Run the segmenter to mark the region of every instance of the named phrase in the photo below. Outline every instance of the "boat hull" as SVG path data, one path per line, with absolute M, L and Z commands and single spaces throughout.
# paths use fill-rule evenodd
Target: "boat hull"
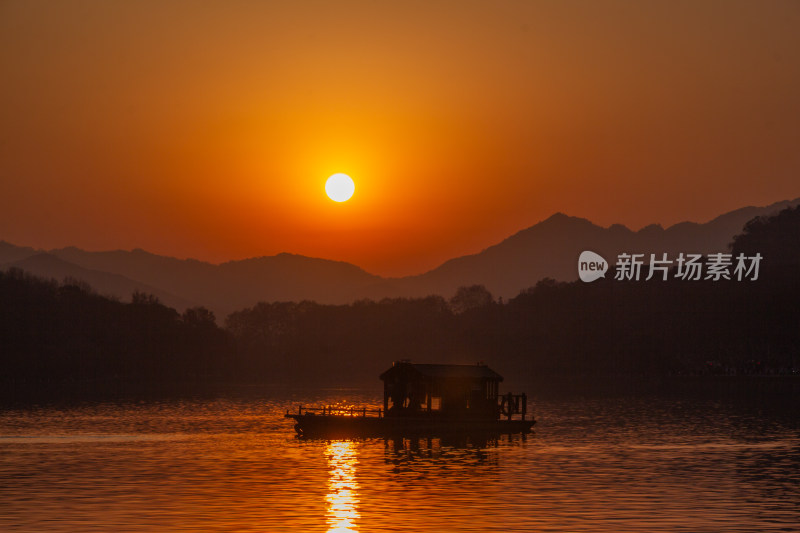
M 535 420 L 452 419 L 423 417 L 383 417 L 300 414 L 288 414 L 284 417 L 296 420 L 295 429 L 300 436 L 307 437 L 337 438 L 379 436 L 402 436 L 415 435 L 436 436 L 444 434 L 494 434 L 529 433 Z

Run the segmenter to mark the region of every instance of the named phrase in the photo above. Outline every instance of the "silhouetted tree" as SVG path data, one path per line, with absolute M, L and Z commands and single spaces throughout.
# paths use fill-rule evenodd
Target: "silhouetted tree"
M 733 242 L 729 245 L 735 258 L 741 253 L 747 256 L 752 256 L 759 252 L 763 257 L 763 265 L 800 265 L 800 205 L 785 209 L 770 217 L 755 217 L 744 226 L 742 234 L 735 236 Z
M 204 307 L 200 306 L 186 309 L 182 315 L 182 319 L 184 323 L 190 326 L 198 328 L 206 328 L 216 326 L 216 318 L 213 312 Z
M 463 313 L 469 310 L 479 308 L 493 303 L 493 295 L 488 291 L 484 285 L 473 285 L 468 287 L 464 286 L 458 288 L 455 294 L 449 301 L 450 307 L 453 312 L 457 314 Z
M 132 294 L 131 303 L 135 305 L 161 305 L 159 298 L 155 295 L 136 290 Z

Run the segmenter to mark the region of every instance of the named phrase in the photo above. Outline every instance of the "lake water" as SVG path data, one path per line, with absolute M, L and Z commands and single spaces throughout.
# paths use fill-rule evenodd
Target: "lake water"
M 800 526 L 800 427 L 793 395 L 686 394 L 681 393 L 531 394 L 538 423 L 533 434 L 506 436 L 488 441 L 426 439 L 300 440 L 282 413 L 298 404 L 379 404 L 377 395 L 350 390 L 313 393 L 228 394 L 213 398 L 73 402 L 7 407 L 0 411 L 0 531 L 124 531 L 422 531 L 562 531 L 654 532 L 797 531 Z

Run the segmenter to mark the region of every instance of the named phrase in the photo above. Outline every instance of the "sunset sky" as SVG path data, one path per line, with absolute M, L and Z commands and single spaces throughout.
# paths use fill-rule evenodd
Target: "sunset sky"
M 423 272 L 452 257 L 478 251 L 559 211 L 605 225 L 619 222 L 636 229 L 650 223 L 702 222 L 731 209 L 800 197 L 800 1 L 380 2 L 13 1 L 0 2 L 0 240 L 44 249 L 72 245 L 91 250 L 143 248 L 154 253 L 216 262 L 287 252 L 351 262 L 380 275 L 403 275 Z M 325 178 L 339 172 L 351 175 L 357 187 L 351 200 L 337 204 L 325 196 Z

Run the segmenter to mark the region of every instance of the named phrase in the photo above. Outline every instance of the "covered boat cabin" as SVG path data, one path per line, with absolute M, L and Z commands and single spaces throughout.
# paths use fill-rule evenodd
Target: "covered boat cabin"
M 384 412 L 387 417 L 398 416 L 439 416 L 449 418 L 476 418 L 497 419 L 506 402 L 498 403 L 498 386 L 503 377 L 482 363 L 475 365 L 431 364 L 418 364 L 405 360 L 394 362 L 392 367 L 381 374 L 380 378 L 384 384 Z M 521 414 L 525 408 L 519 397 L 516 412 Z

